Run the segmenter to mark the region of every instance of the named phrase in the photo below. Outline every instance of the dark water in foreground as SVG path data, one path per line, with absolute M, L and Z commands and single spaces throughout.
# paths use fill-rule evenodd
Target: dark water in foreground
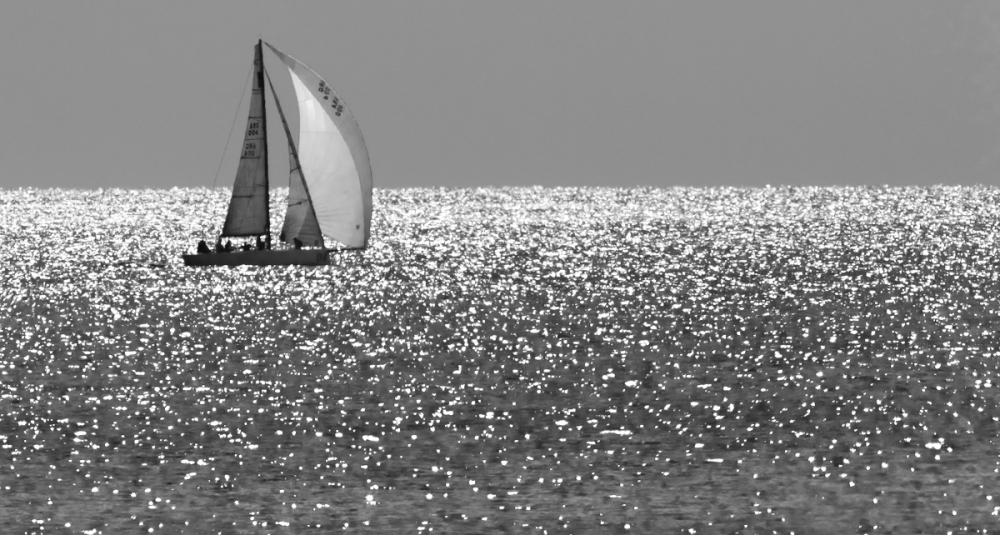
M 996 532 L 1000 512 L 998 355 L 1000 351 L 999 192 L 991 188 L 679 190 L 533 189 L 377 191 L 371 249 L 339 256 L 323 268 L 185 269 L 177 256 L 219 229 L 228 193 L 224 190 L 116 191 L 0 190 L 0 522 L 12 533 L 291 533 L 340 531 L 381 533 L 835 533 Z

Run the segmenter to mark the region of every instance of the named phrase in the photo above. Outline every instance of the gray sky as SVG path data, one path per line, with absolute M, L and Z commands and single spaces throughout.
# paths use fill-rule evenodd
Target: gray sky
M 574 0 L 296 2 L 194 1 L 145 2 L 97 0 L 56 2 L 4 2 L 0 8 L 0 186 L 129 187 L 212 186 L 222 160 L 217 185 L 231 185 L 246 112 L 237 110 L 258 36 L 311 66 L 336 88 L 359 121 L 370 152 L 376 187 L 541 185 L 552 186 L 714 185 L 995 184 L 1000 173 L 1000 3 L 924 0 L 842 1 L 770 0 L 621 2 Z M 236 114 L 237 127 L 226 159 L 223 152 Z M 271 183 L 288 184 L 280 170 Z M 271 163 L 288 166 L 283 156 Z

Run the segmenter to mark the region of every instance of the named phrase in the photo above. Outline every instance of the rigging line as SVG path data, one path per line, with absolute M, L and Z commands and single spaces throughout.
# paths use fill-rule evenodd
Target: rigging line
M 241 106 L 246 93 L 246 89 L 249 81 L 252 76 L 254 69 L 252 65 L 246 79 L 239 103 L 235 112 L 228 138 L 223 152 L 220 158 L 220 162 L 213 182 L 212 189 L 215 189 L 219 174 L 227 152 L 235 125 L 236 120 L 238 119 Z

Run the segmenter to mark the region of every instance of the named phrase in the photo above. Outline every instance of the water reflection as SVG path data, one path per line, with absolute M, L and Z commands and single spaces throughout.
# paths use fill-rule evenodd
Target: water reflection
M 996 190 L 975 188 L 693 189 L 519 189 L 377 191 L 372 249 L 338 256 L 324 268 L 189 269 L 176 256 L 210 234 L 228 199 L 226 190 L 102 191 L 17 190 L 0 192 L 0 241 L 4 312 L 0 317 L 0 510 L 20 531 L 121 532 L 325 530 L 582 532 L 592 528 L 653 532 L 665 526 L 700 531 L 802 531 L 817 524 L 847 531 L 923 527 L 975 530 L 993 525 L 997 511 L 990 488 L 1000 465 L 991 444 L 997 432 L 997 367 Z

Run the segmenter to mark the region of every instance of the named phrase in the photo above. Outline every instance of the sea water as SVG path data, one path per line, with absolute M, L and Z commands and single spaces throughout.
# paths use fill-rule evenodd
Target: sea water
M 0 190 L 0 520 L 11 533 L 298 533 L 303 532 L 442 533 L 775 532 L 988 529 L 998 522 L 1000 293 L 998 230 L 1000 192 L 991 188 L 920 188 L 629 189 L 545 188 L 376 190 L 370 248 L 334 254 L 328 267 L 187 268 L 178 256 L 218 236 L 229 194 L 226 189 L 116 190 Z M 284 190 L 273 194 L 274 229 L 280 228 Z

